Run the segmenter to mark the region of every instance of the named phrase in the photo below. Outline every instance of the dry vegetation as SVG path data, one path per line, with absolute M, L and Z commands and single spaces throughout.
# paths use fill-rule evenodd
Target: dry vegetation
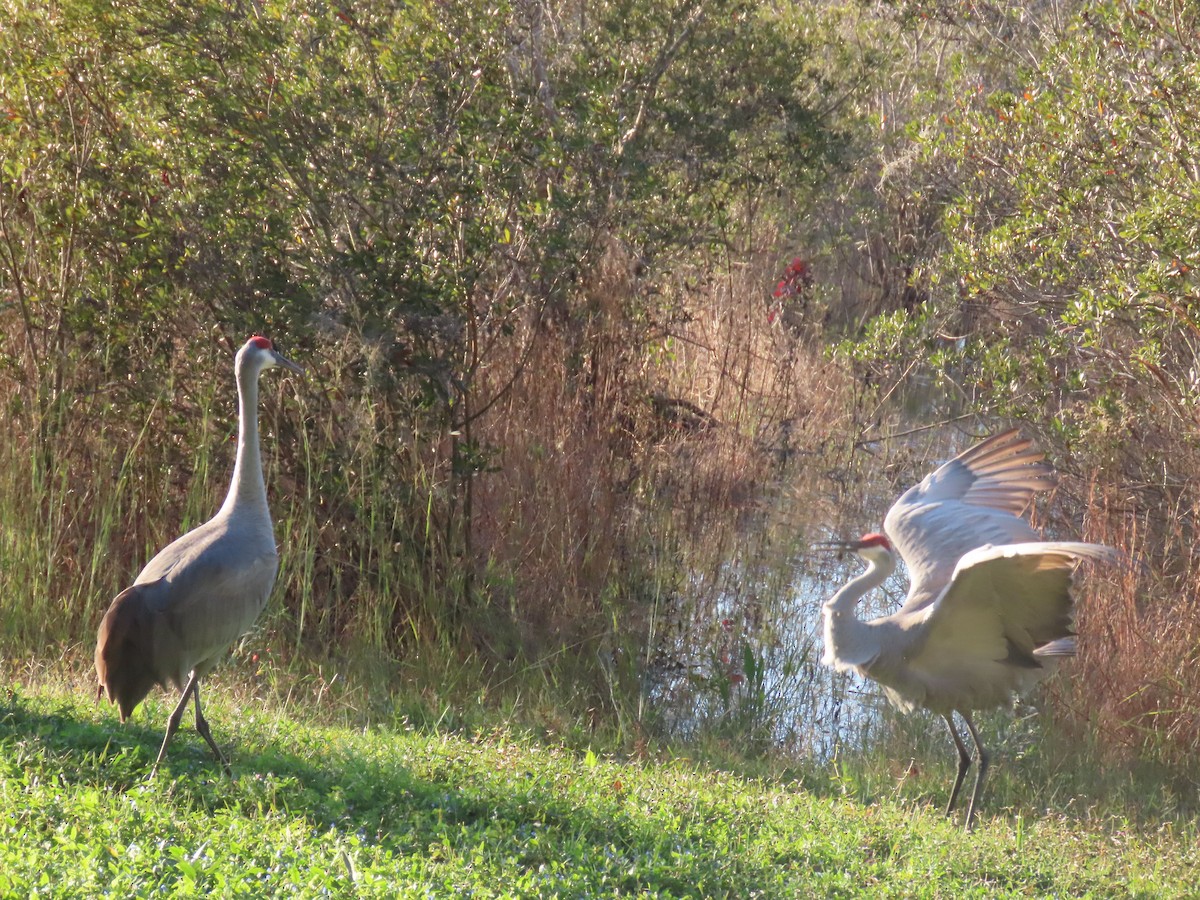
M 649 668 L 696 665 L 721 630 L 720 620 L 738 619 L 733 668 L 740 668 L 743 642 L 756 642 L 773 629 L 758 599 L 752 603 L 729 599 L 730 583 L 710 575 L 740 559 L 760 554 L 772 522 L 792 514 L 780 497 L 795 497 L 797 477 L 813 487 L 829 453 L 845 441 L 849 377 L 844 366 L 824 356 L 816 342 L 772 317 L 770 289 L 778 270 L 777 258 L 761 252 L 718 278 L 719 267 L 694 272 L 659 288 L 659 306 L 670 314 L 648 328 L 627 318 L 644 284 L 626 258 L 607 258 L 585 290 L 597 313 L 589 321 L 582 357 L 571 353 L 580 344 L 550 323 L 529 323 L 533 350 L 516 363 L 523 367 L 511 390 L 480 420 L 474 436 L 497 449 L 494 466 L 474 479 L 472 548 L 490 610 L 477 620 L 477 639 L 493 656 L 533 658 L 600 646 L 610 673 L 636 694 Z M 787 537 L 771 564 L 778 570 L 772 602 L 786 601 L 789 558 L 802 544 L 808 521 Z M 507 381 L 511 370 L 499 365 L 491 377 Z M 767 589 L 746 583 L 738 587 L 753 594 Z M 708 679 L 699 692 L 720 689 Z
M 215 2 L 136 13 L 70 0 L 59 13 L 13 0 L 4 9 L 23 25 L 0 35 L 0 410 L 0 630 L 6 650 L 64 646 L 85 655 L 101 609 L 155 547 L 211 512 L 228 476 L 234 403 L 228 359 L 248 331 L 263 329 L 309 366 L 308 378 L 275 381 L 264 396 L 265 452 L 285 568 L 262 638 L 283 659 L 380 659 L 389 673 L 426 659 L 425 690 L 458 666 L 516 691 L 534 669 L 583 709 L 646 721 L 647 698 L 677 706 L 673 718 L 753 735 L 756 747 L 786 745 L 822 690 L 797 594 L 835 575 L 804 552 L 814 534 L 875 528 L 888 502 L 969 434 L 1019 422 L 1047 449 L 1064 483 L 1037 515 L 1051 532 L 1120 546 L 1132 565 L 1088 578 L 1080 607 L 1081 656 L 1049 696 L 1077 735 L 1098 731 L 1112 755 L 1181 762 L 1200 748 L 1197 365 L 1199 342 L 1187 135 L 1197 104 L 1189 25 L 1169 3 L 1152 16 L 1105 8 L 1103 23 L 1056 4 L 1054 17 L 983 4 L 804 5 L 517 2 L 495 17 L 473 4 L 357 4 L 355 18 L 297 0 L 242 13 Z M 1093 70 L 1076 45 L 1103 49 L 1112 32 L 1134 77 Z M 772 293 L 797 253 L 807 266 L 795 292 Z M 1181 65 L 1158 73 L 1158 50 Z
M 1062 685 L 1060 700 L 1081 734 L 1099 733 L 1120 760 L 1144 758 L 1162 761 L 1185 759 L 1198 750 L 1200 679 L 1195 635 L 1200 634 L 1200 611 L 1194 599 L 1200 595 L 1200 565 L 1189 523 L 1196 512 L 1180 508 L 1185 499 L 1172 491 L 1173 510 L 1130 503 L 1130 494 L 1092 478 L 1086 498 L 1083 533 L 1087 539 L 1107 542 L 1127 553 L 1131 563 L 1121 571 L 1099 573 L 1087 579 L 1079 603 L 1080 654 L 1073 667 L 1073 677 Z

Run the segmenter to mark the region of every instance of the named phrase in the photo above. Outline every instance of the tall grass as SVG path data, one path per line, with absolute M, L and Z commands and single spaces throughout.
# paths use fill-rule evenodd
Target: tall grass
M 126 419 L 89 378 L 70 384 L 56 401 L 12 417 L 0 458 L 0 514 L 3 518 L 4 565 L 0 567 L 0 611 L 6 641 L 19 646 L 40 646 L 83 641 L 112 596 L 130 580 L 151 549 L 207 517 L 213 494 L 210 473 L 216 437 L 210 414 L 211 396 L 198 395 L 193 406 L 202 414 L 184 433 L 171 433 L 181 411 L 193 407 L 192 401 L 176 406 L 174 372 L 156 377 L 155 395 Z M 19 394 L 7 397 L 11 410 Z
M 659 727 L 692 735 L 713 725 L 766 746 L 776 743 L 779 719 L 823 705 L 811 632 L 791 632 L 783 622 L 796 614 L 794 577 L 811 521 L 794 521 L 788 499 L 817 485 L 825 458 L 845 432 L 849 392 L 843 368 L 824 357 L 809 335 L 772 317 L 769 299 L 781 262 L 766 252 L 655 288 L 661 319 L 652 329 L 634 318 L 641 284 L 618 248 L 611 248 L 585 289 L 595 313 L 584 336 L 551 332 L 543 336 L 516 387 L 483 421 L 478 432 L 499 449 L 494 470 L 476 482 L 475 547 L 487 575 L 489 634 L 499 653 L 536 659 L 566 647 L 598 657 L 605 680 L 597 699 L 640 728 Z
M 440 408 L 413 416 L 410 384 L 384 380 L 373 342 L 347 328 L 314 347 L 284 348 L 310 368 L 307 378 L 263 376 L 260 415 L 268 490 L 281 550 L 281 578 L 253 645 L 277 659 L 321 658 L 442 684 L 469 670 L 507 691 L 561 693 L 569 704 L 644 730 L 671 666 L 701 666 L 676 701 L 689 711 L 743 708 L 765 735 L 793 689 L 765 678 L 767 673 L 815 665 L 810 633 L 794 651 L 777 625 L 791 601 L 791 574 L 808 526 L 788 521 L 788 498 L 819 485 L 823 454 L 839 444 L 850 396 L 842 369 L 822 356 L 811 335 L 771 317 L 768 299 L 779 257 L 761 250 L 739 263 L 712 261 L 693 275 L 705 288 L 659 284 L 661 322 L 650 326 L 641 318 L 647 284 L 614 245 L 583 288 L 595 312 L 582 331 L 530 316 L 519 339 L 495 346 L 473 390 L 496 401 L 470 426 L 482 463 L 460 467 L 463 437 Z M 68 402 L 26 405 L 4 447 L 0 507 L 5 523 L 1 580 L 4 642 L 11 650 L 61 643 L 86 656 L 102 610 L 157 549 L 216 510 L 232 467 L 236 407 L 230 357 L 240 337 L 223 340 L 178 327 L 171 345 L 129 359 L 126 381 L 113 385 L 85 358 L 65 357 L 57 379 Z M 707 649 L 718 637 L 731 643 L 718 663 Z M 28 392 L 17 382 L 7 398 L 10 408 Z
M 1194 523 L 1199 509 L 1194 488 L 1173 485 L 1147 486 L 1142 497 L 1158 497 L 1158 503 L 1141 504 L 1095 473 L 1080 480 L 1087 538 L 1118 546 L 1128 557 L 1124 566 L 1089 572 L 1079 592 L 1077 626 L 1080 633 L 1080 654 L 1075 664 L 1077 674 L 1058 697 L 1067 723 L 1079 734 L 1100 734 L 1112 757 L 1126 762 L 1139 758 L 1152 762 L 1187 760 L 1200 748 L 1200 673 L 1196 636 L 1200 631 L 1200 611 L 1194 599 L 1200 595 L 1200 556 L 1196 555 Z M 1178 462 L 1186 470 L 1200 461 L 1185 448 L 1176 448 L 1191 460 Z
M 762 250 L 673 287 L 658 287 L 663 320 L 650 329 L 633 315 L 643 285 L 633 266 L 607 259 L 588 286 L 597 313 L 581 333 L 530 316 L 523 337 L 491 355 L 476 390 L 497 400 L 472 425 L 484 464 L 457 469 L 456 431 L 439 411 L 418 418 L 394 399 L 406 386 L 372 383 L 372 344 L 349 331 L 318 348 L 286 348 L 310 367 L 306 379 L 264 377 L 262 399 L 263 451 L 283 565 L 275 597 L 247 651 L 292 663 L 317 692 L 355 669 L 390 691 L 412 689 L 436 710 L 470 695 L 510 708 L 535 706 L 546 719 L 610 721 L 630 740 L 660 731 L 750 749 L 784 748 L 799 756 L 824 758 L 875 743 L 904 755 L 870 704 L 821 667 L 818 604 L 848 570 L 807 552 L 811 539 L 877 527 L 888 502 L 973 437 L 929 428 L 890 442 L 876 439 L 911 430 L 904 399 L 863 392 L 846 367 L 823 352 L 813 324 L 772 317 L 767 299 L 779 258 Z M 135 386 L 120 393 L 82 360 L 65 360 L 58 397 L 36 404 L 18 386 L 8 388 L 9 438 L 0 449 L 0 635 L 7 653 L 59 647 L 86 660 L 101 612 L 154 551 L 216 510 L 232 468 L 235 403 L 230 344 L 181 333 L 174 348 L 130 367 Z M 1194 509 L 1135 508 L 1118 501 L 1101 473 L 1086 479 L 1066 469 L 1063 490 L 1039 516 L 1052 530 L 1121 547 L 1134 563 L 1087 576 L 1079 592 L 1080 658 L 1045 691 L 1057 726 L 1074 735 L 1099 731 L 1096 753 L 1166 763 L 1188 757 L 1196 743 L 1195 611 L 1186 604 L 1154 604 L 1153 597 L 1196 595 L 1199 569 L 1189 538 Z M 879 611 L 896 605 L 903 590 L 899 582 L 878 598 Z M 1148 557 L 1173 561 L 1160 572 L 1139 563 Z

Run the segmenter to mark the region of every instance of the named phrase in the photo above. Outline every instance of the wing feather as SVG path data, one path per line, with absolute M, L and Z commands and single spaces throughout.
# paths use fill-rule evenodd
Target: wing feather
M 272 534 L 253 528 L 237 528 L 226 519 L 216 517 L 162 549 L 137 576 L 134 586 L 142 589 L 142 598 L 150 618 L 147 628 L 153 633 L 154 664 L 157 680 L 182 686 L 193 667 L 203 676 L 215 665 L 232 643 L 252 627 L 271 592 L 279 564 Z
M 936 696 L 948 708 L 980 708 L 1004 702 L 1014 691 L 1025 690 L 1051 670 L 1054 658 L 1074 653 L 1072 582 L 1073 573 L 1083 558 L 1113 563 L 1120 558 L 1117 551 L 1104 545 L 1079 542 L 1034 542 L 979 548 L 962 557 L 949 584 L 936 601 L 920 611 L 896 614 L 899 627 L 915 636 L 906 651 L 908 677 L 928 687 L 929 696 Z
M 953 577 L 957 563 L 966 554 L 980 546 L 1034 542 L 1040 536 L 1020 515 L 1036 493 L 1054 486 L 1054 471 L 1029 439 L 1022 437 L 1018 429 L 1011 429 L 980 442 L 936 469 L 898 499 L 885 516 L 884 528 L 909 569 L 910 591 L 903 609 L 909 612 L 924 608 L 936 600 Z

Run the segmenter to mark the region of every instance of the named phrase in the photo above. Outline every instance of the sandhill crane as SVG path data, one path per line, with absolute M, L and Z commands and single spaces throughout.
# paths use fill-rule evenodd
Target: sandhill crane
M 972 758 L 952 719 L 955 711 L 962 717 L 978 755 L 977 774 L 964 826 L 972 830 L 989 761 L 969 712 L 1004 704 L 1051 672 L 1062 658 L 1075 654 L 1070 587 L 1074 570 L 1083 558 L 1113 562 L 1120 554 L 1104 544 L 1045 540 L 1019 515 L 1037 491 L 1054 486 L 1053 470 L 1029 441 L 1013 429 L 984 440 L 935 470 L 898 499 L 885 516 L 885 534 L 871 533 L 856 541 L 827 543 L 823 546 L 855 551 L 869 566 L 824 604 L 824 663 L 840 671 L 853 670 L 880 683 L 891 703 L 906 713 L 920 706 L 944 717 L 958 754 L 958 769 L 945 814 L 951 816 Z M 864 622 L 854 615 L 859 600 L 891 575 L 895 567 L 894 544 L 907 564 L 911 587 L 900 611 Z
M 211 519 L 159 550 L 130 586 L 113 600 L 100 625 L 94 660 L 98 679 L 97 695 L 116 703 L 123 723 L 154 686 L 172 684 L 183 693 L 168 720 L 165 738 L 150 774 L 157 772 L 190 698 L 194 700 L 196 726 L 227 773 L 228 763 L 215 742 L 200 708 L 199 681 L 213 669 L 232 643 L 251 627 L 265 605 L 277 572 L 278 559 L 268 507 L 259 444 L 257 399 L 259 374 L 266 369 L 279 365 L 302 375 L 303 369 L 277 352 L 269 339 L 255 334 L 237 352 L 234 364 L 239 402 L 238 442 L 231 484 L 223 505 Z

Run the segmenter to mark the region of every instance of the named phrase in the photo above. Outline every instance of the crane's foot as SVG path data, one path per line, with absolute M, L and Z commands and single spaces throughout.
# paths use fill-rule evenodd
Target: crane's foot
M 166 731 L 162 745 L 150 772 L 149 779 L 154 779 L 160 765 L 164 759 L 169 745 L 175 733 L 178 729 L 182 714 L 194 687 L 194 680 L 189 682 L 183 693 L 182 697 L 168 720 Z
M 195 707 L 195 721 L 197 730 L 205 740 L 227 776 L 232 775 L 229 762 L 216 743 L 206 720 L 203 715 L 199 695 L 199 679 L 193 671 L 176 706 L 168 720 L 166 733 L 158 755 L 151 769 L 149 778 L 153 780 L 166 755 L 167 749 L 179 726 L 188 701 L 193 700 Z

